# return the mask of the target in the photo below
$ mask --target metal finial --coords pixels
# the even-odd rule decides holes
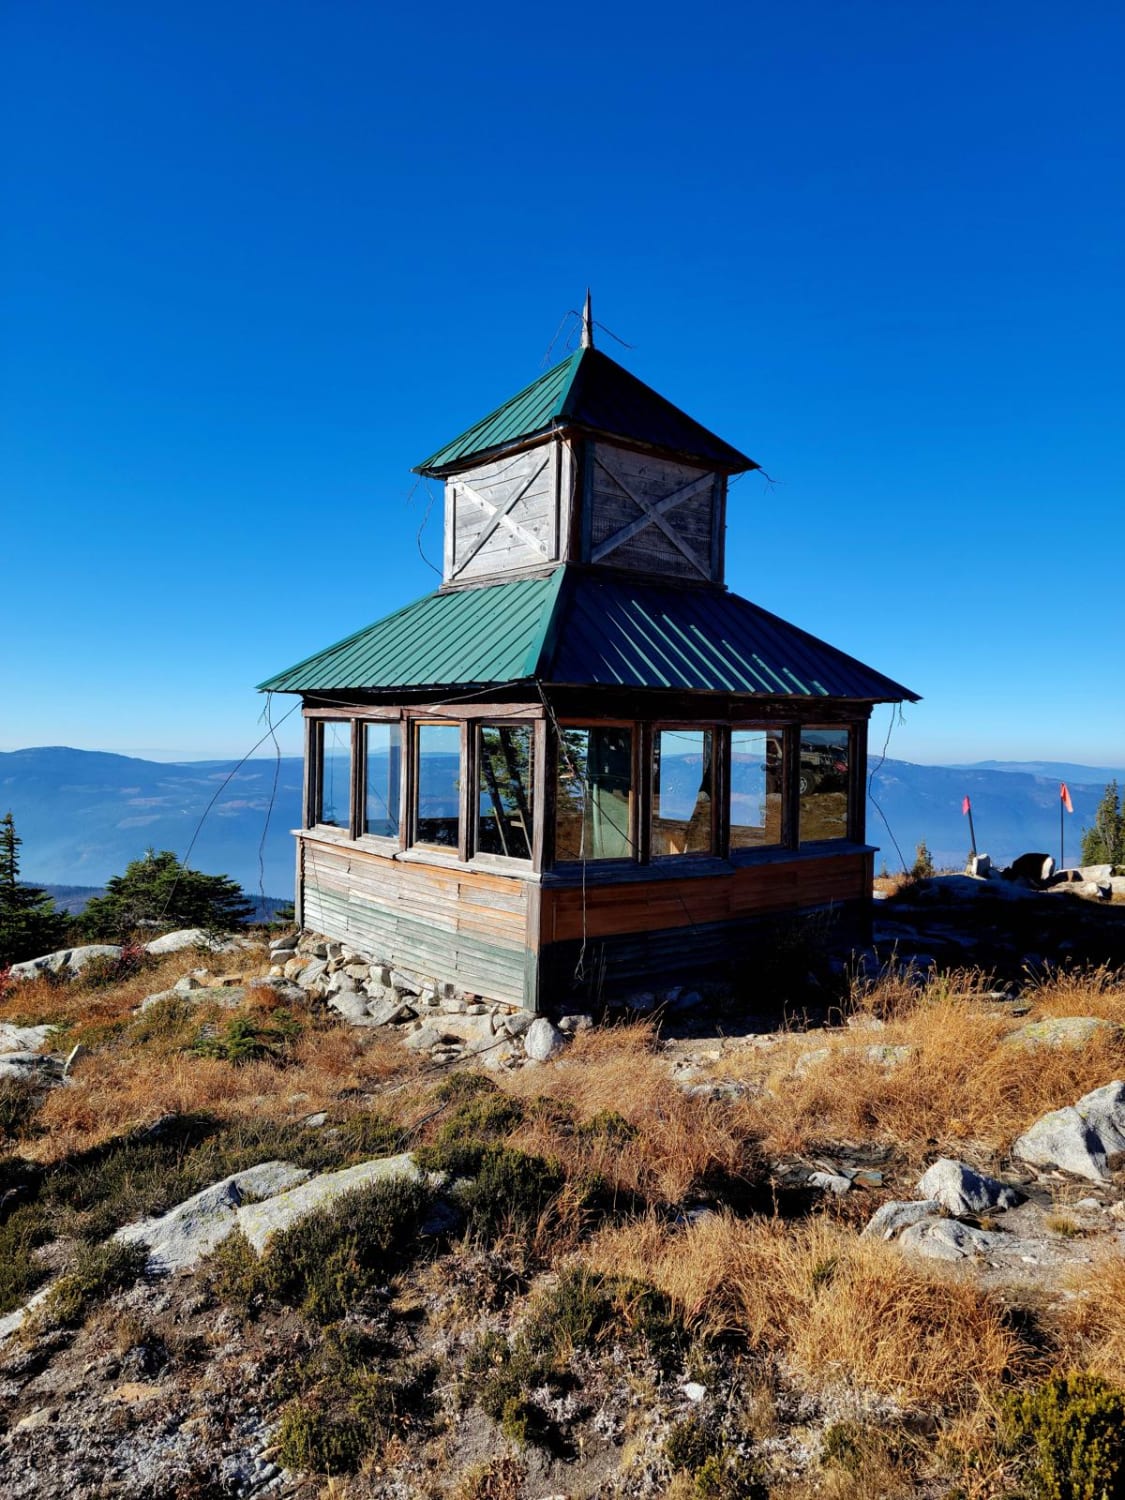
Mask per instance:
[[[581,348],[594,348],[592,309],[591,295],[588,287],[587,289],[582,318]]]

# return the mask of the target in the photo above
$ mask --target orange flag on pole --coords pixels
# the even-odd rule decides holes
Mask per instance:
[[[1067,812],[1072,814],[1074,810],[1067,784],[1064,782],[1060,784],[1060,798],[1063,806]]]

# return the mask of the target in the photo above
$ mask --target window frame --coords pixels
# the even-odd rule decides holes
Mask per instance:
[[[306,764],[307,768],[304,827],[311,831],[329,832],[351,839],[355,838],[356,808],[357,734],[355,717],[327,713],[307,718]],[[349,755],[348,816],[345,823],[327,822],[322,819],[325,752],[325,728],[330,724],[346,725],[348,729]]]
[[[471,745],[470,720],[444,718],[437,714],[418,714],[408,718],[409,799],[409,817],[405,847],[409,850],[454,859],[462,863],[468,863],[467,823],[471,804],[468,805],[468,789],[471,776],[475,781],[474,770],[471,764]],[[455,845],[434,844],[420,839],[418,835],[420,776],[420,731],[427,727],[456,728],[459,732],[459,778],[457,841]]]
[[[776,856],[779,851],[794,852],[797,846],[794,839],[796,811],[792,804],[795,788],[795,779],[792,773],[794,736],[799,727],[795,721],[737,719],[729,724],[726,738],[725,837],[723,847],[725,857],[733,864],[742,864]],[[731,841],[732,827],[730,800],[733,782],[732,759],[734,734],[740,732],[766,734],[773,732],[780,737],[782,754],[781,799],[781,825],[777,842],[735,847]]]
[[[857,771],[858,761],[857,751],[861,746],[858,724],[853,721],[833,723],[802,721],[797,727],[794,777],[794,828],[796,849],[834,848],[843,843],[863,843],[862,810],[862,783]],[[845,777],[846,805],[845,830],[842,834],[805,840],[801,836],[801,796],[799,781],[800,745],[802,735],[807,732],[814,733],[844,734],[847,740],[847,769]],[[862,747],[866,758],[865,743]]]
[[[723,745],[722,726],[712,721],[658,719],[646,723],[648,744],[647,759],[648,764],[647,811],[641,814],[645,826],[646,862],[653,865],[679,864],[686,860],[693,861],[712,859],[721,855],[723,831],[727,820],[719,810],[724,803],[729,811],[728,778],[722,768],[729,753],[729,741]],[[712,778],[710,832],[708,850],[695,850],[678,853],[655,853],[652,846],[654,825],[656,821],[656,756],[658,737],[662,732],[687,731],[711,735]]]
[[[542,867],[536,850],[543,848],[540,827],[544,811],[540,804],[540,759],[543,736],[535,727],[543,721],[509,718],[497,715],[468,720],[468,739],[472,748],[471,764],[472,784],[470,791],[471,825],[469,841],[470,862],[523,873]],[[491,853],[479,848],[479,815],[481,748],[481,732],[487,728],[527,729],[530,739],[530,771],[528,790],[530,801],[529,853],[527,857]]]
[[[394,854],[406,846],[404,841],[406,808],[405,802],[407,778],[406,764],[409,746],[406,722],[396,711],[395,716],[369,714],[356,719],[356,740],[359,763],[354,781],[357,808],[355,842],[384,854]],[[398,832],[392,835],[373,833],[367,830],[367,788],[368,732],[371,727],[384,725],[389,729],[392,741],[397,732],[399,753]]]
[[[551,868],[564,870],[590,867],[610,873],[632,869],[648,862],[648,820],[641,812],[648,789],[649,777],[646,773],[646,762],[651,765],[651,723],[625,718],[582,718],[570,716],[555,720],[557,732],[553,737],[553,752],[546,772],[550,787],[548,812],[551,819]],[[562,859],[558,851],[558,773],[562,750],[561,736],[569,729],[604,729],[627,729],[631,736],[631,794],[627,837],[632,851],[629,855],[600,859],[585,858]]]

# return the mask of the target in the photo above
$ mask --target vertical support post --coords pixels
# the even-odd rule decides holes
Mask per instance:
[[[365,820],[365,782],[366,738],[363,722],[353,717],[351,721],[351,774],[349,836],[354,842],[363,831]]]
[[[714,726],[712,732],[713,853],[720,858],[729,858],[730,840],[730,798],[729,793],[731,773],[731,731],[729,726]]]
[[[782,766],[782,797],[781,846],[792,849],[799,847],[799,787],[800,725],[791,724],[783,726],[782,733],[783,761]]]
[[[462,863],[467,863],[475,844],[475,830],[477,802],[477,774],[476,763],[477,737],[475,720],[462,720],[460,726],[460,744],[461,784],[459,802],[460,815],[459,822],[458,857]]]
[[[639,863],[647,865],[651,860],[654,771],[654,731],[651,723],[641,722],[633,725],[635,764],[634,784],[636,805],[634,842],[635,856]]]
[[[548,721],[545,715],[532,723],[532,867],[538,875],[549,867],[553,842],[554,770]]]
[[[864,721],[850,725],[848,757],[848,838],[857,843],[866,843],[866,783],[868,723]]]

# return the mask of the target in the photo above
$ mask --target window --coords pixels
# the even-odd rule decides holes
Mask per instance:
[[[476,848],[478,852],[526,860],[531,858],[532,836],[532,730],[530,726],[480,725],[478,732],[478,782]]]
[[[781,730],[733,729],[731,735],[730,778],[730,846],[732,850],[780,845],[782,840],[783,776],[783,735]]]
[[[350,829],[351,756],[352,734],[350,721],[323,720],[319,722],[314,732],[316,749],[316,788],[312,822]]]
[[[622,859],[633,857],[633,736],[629,727],[563,728],[557,766],[556,823],[556,859],[560,861]]]
[[[799,822],[801,843],[848,837],[850,744],[848,727],[841,726],[833,729],[801,728],[798,780],[800,803]]]
[[[713,845],[712,750],[713,736],[710,730],[682,729],[659,729],[653,737],[653,790],[651,852],[653,856],[712,853]]]
[[[363,832],[372,835],[398,839],[400,824],[401,764],[401,731],[398,722],[369,722],[364,725],[364,754],[365,774]]]
[[[424,723],[416,725],[415,796],[415,842],[458,850],[460,840],[461,726],[454,724]]]

